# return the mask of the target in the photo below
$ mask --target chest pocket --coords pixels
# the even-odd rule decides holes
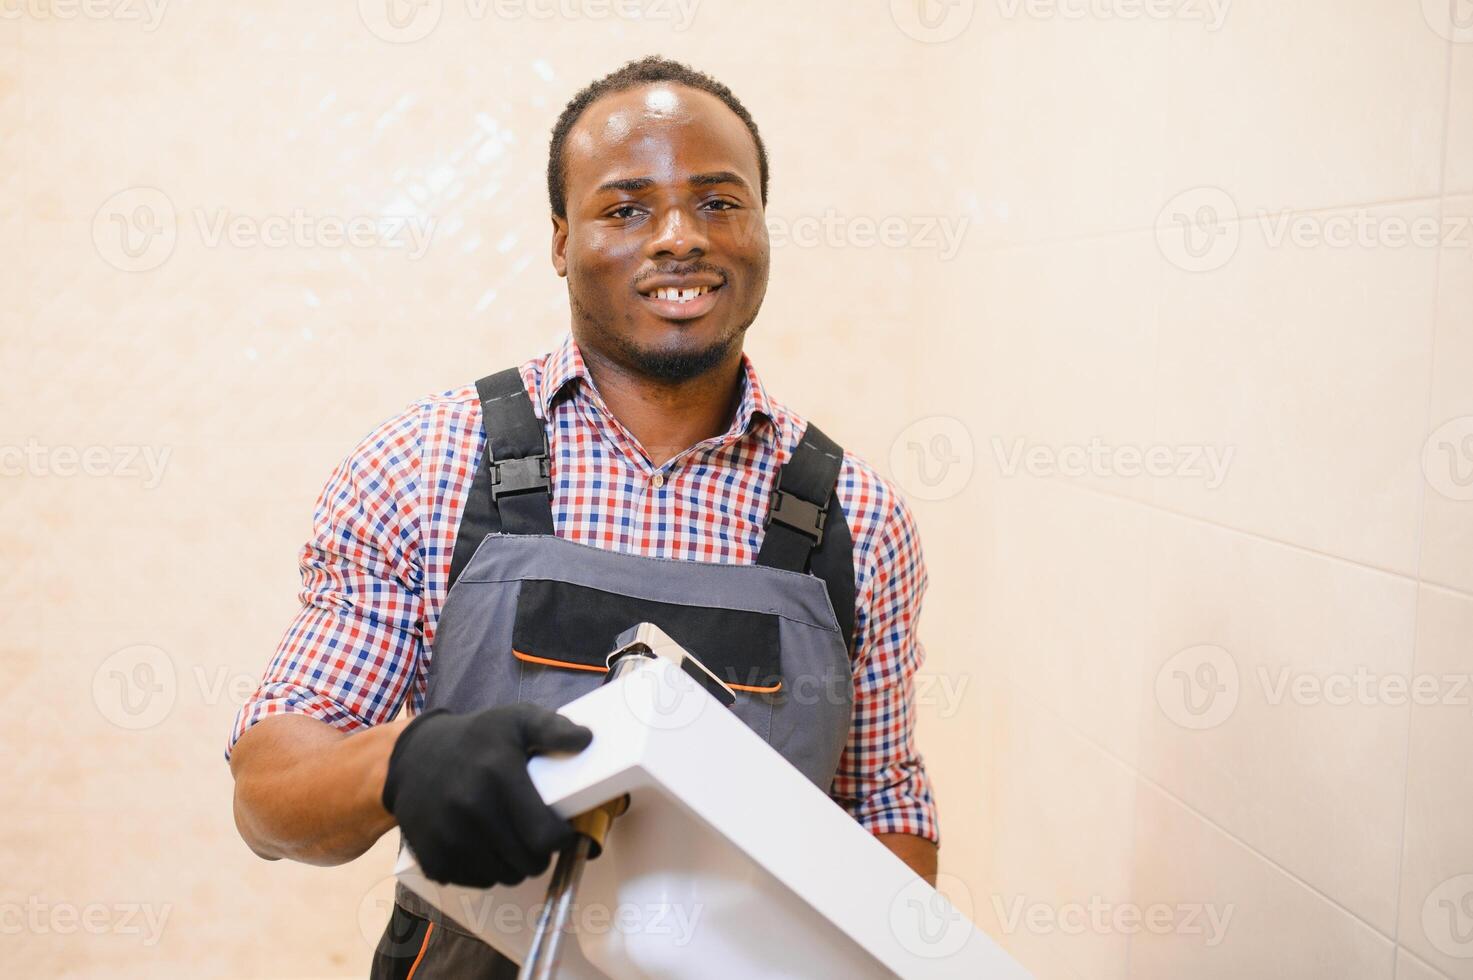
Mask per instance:
[[[656,624],[736,692],[737,700],[731,710],[765,740],[769,740],[774,699],[783,689],[780,619],[774,614],[666,602],[625,595],[563,581],[530,578],[520,583],[510,653],[518,662],[518,698],[555,708],[599,686],[606,671],[605,659],[620,634],[640,621]]]

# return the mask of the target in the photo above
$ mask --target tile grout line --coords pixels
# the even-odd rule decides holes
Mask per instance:
[[[1220,834],[1262,861],[1266,865],[1307,890],[1391,945],[1394,953],[1397,944],[1394,938],[1316,886],[1281,864],[1211,818],[1099,742],[1092,736],[1079,729],[1031,691],[1017,684],[1012,678],[1004,676],[1000,679],[1010,690],[1020,695],[1022,700],[1046,713],[1064,728],[1091,746],[1134,777],[1189,813]]]
[[[1396,865],[1395,915],[1393,937],[1399,946],[1409,832],[1412,744],[1417,705],[1412,705],[1407,713],[1403,762],[1402,807]],[[1424,418],[1424,431],[1432,431],[1432,414],[1435,403],[1437,368],[1437,344],[1442,304],[1442,274],[1446,248],[1440,244],[1434,267],[1431,312],[1431,332]],[[1438,187],[1438,225],[1442,226],[1446,209],[1445,195],[1448,163],[1448,148],[1451,130],[1453,43],[1450,39],[1445,45],[1444,108],[1442,131],[1442,151],[1439,162]],[[1429,491],[1428,480],[1419,482],[1416,545],[1416,574],[1419,590],[1423,584],[1422,570],[1427,530]],[[1419,596],[1413,607],[1412,675],[1418,670],[1417,652],[1422,622],[1422,603]],[[1393,978],[1397,970],[1393,963]]]
[[[1397,951],[1405,955],[1434,975],[1445,980],[1455,980],[1452,976],[1405,946],[1398,944]]]
[[[1203,525],[1230,532],[1362,570],[1373,572],[1414,585],[1428,585],[1473,601],[1473,594],[1454,586],[1429,581],[1424,582],[1417,576],[1319,549],[1167,506],[1100,487],[1077,483],[1055,477],[1039,478],[1076,490],[1123,502]]]

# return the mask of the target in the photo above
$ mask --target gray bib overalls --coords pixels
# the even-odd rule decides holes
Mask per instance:
[[[600,685],[605,657],[619,633],[640,622],[654,622],[735,690],[738,700],[730,709],[822,790],[829,791],[850,727],[853,693],[851,657],[855,588],[851,535],[834,493],[843,451],[812,424],[780,473],[756,565],[665,559],[610,551],[558,538],[553,529],[548,438],[516,368],[478,381],[485,443],[458,530],[450,579],[431,658],[425,710],[442,707],[464,713],[526,700],[554,710]],[[373,978],[515,978],[517,967],[401,885],[396,890],[396,908],[375,952]]]

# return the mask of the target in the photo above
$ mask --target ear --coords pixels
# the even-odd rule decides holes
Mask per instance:
[[[567,277],[566,249],[568,226],[567,220],[553,215],[552,220],[553,231],[552,236],[552,264],[557,274],[561,277]]]

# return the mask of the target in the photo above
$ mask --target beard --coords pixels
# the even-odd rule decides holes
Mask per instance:
[[[613,327],[613,317],[600,317],[580,303],[576,295],[569,290],[570,304],[578,324],[586,335],[595,338],[598,349],[628,370],[649,379],[671,384],[687,382],[704,374],[724,363],[734,348],[739,347],[744,334],[755,320],[755,314],[745,322],[723,331],[721,335],[698,347],[679,342],[661,347],[639,345],[628,334]]]

